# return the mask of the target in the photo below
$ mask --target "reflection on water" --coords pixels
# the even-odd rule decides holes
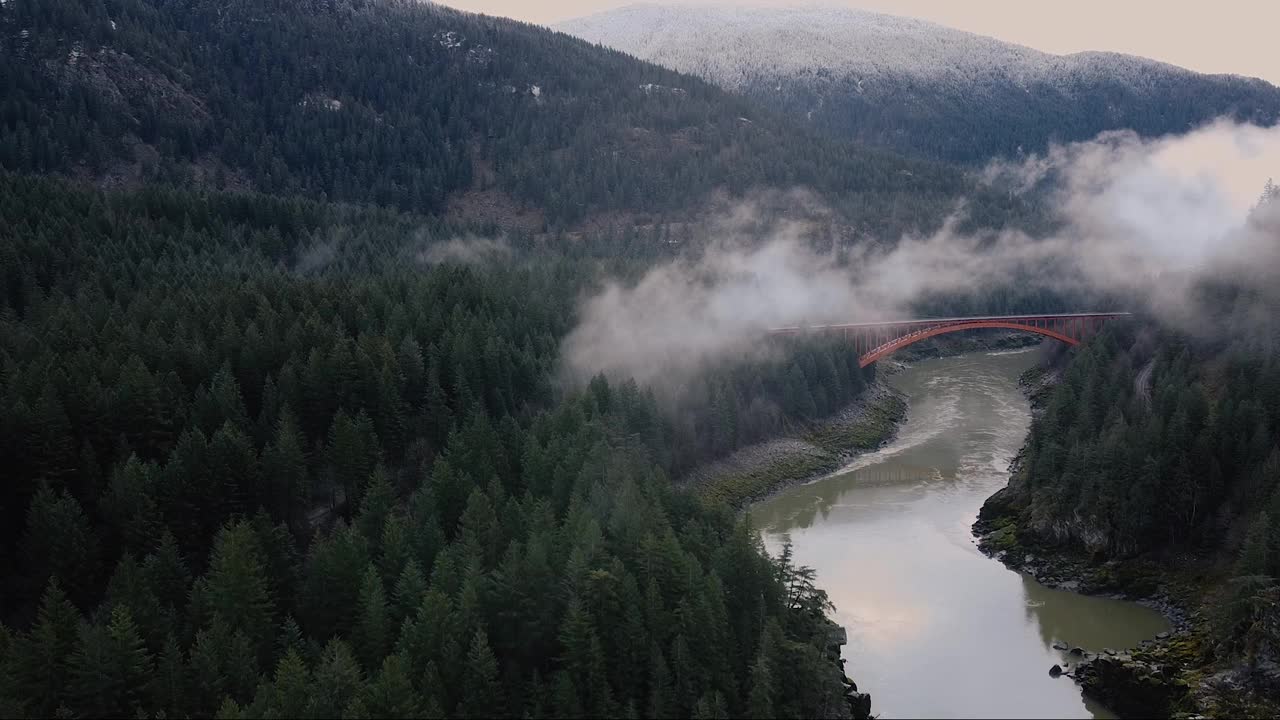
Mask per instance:
[[[876,712],[884,717],[1108,717],[1106,711],[1087,702],[1069,679],[1048,677],[1048,668],[1065,657],[1050,647],[1057,640],[1091,649],[1132,646],[1168,627],[1161,615],[1135,604],[1083,596],[1047,588],[981,555],[973,544],[970,527],[983,500],[1006,482],[1008,464],[1024,439],[1029,420],[1027,404],[1016,386],[1016,376],[1034,362],[1034,353],[1001,353],[924,361],[891,381],[910,396],[909,418],[893,444],[861,457],[838,473],[780,495],[752,508],[752,516],[772,551],[790,537],[798,562],[815,567],[836,608],[836,619],[849,630],[848,669],[860,686],[873,693]]]

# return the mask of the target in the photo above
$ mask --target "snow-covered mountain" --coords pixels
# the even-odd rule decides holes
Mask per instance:
[[[822,129],[922,155],[965,162],[1042,149],[1050,140],[1079,140],[1109,129],[1130,128],[1151,135],[1185,130],[1222,114],[1270,125],[1280,117],[1280,89],[1258,79],[1227,75],[1205,75],[1140,57],[1096,52],[1056,55],[923,21],[840,7],[750,7],[719,5],[635,5],[562,23],[556,29],[706,79],[796,115]]]

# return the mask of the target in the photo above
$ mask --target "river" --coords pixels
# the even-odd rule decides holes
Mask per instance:
[[[920,362],[889,380],[909,396],[909,414],[895,441],[831,476],[792,489],[754,506],[751,512],[768,548],[775,554],[787,537],[792,541],[796,562],[816,568],[819,582],[836,606],[835,619],[848,630],[847,672],[873,699],[873,711],[882,717],[1113,717],[1105,709],[1086,699],[1072,679],[1049,677],[1049,666],[1072,660],[1050,646],[1057,640],[1095,651],[1133,646],[1169,627],[1162,615],[1136,604],[1049,589],[979,553],[969,530],[983,501],[1007,482],[1009,463],[1023,442],[1030,422],[1029,407],[1015,380],[1037,360],[1035,350],[1009,353],[983,353]]]

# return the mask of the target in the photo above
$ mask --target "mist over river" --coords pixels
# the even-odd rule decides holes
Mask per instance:
[[[847,672],[873,699],[873,711],[881,717],[1112,717],[1105,709],[1085,699],[1072,679],[1049,677],[1050,665],[1075,660],[1050,646],[1057,640],[1094,651],[1131,647],[1169,627],[1162,615],[1136,604],[1049,589],[979,553],[969,530],[983,501],[1007,482],[1009,463],[1024,441],[1030,422],[1029,405],[1015,382],[1037,359],[1033,351],[976,354],[921,362],[893,377],[891,383],[909,395],[908,419],[891,445],[861,457],[839,473],[785,492],[753,507],[751,513],[770,551],[776,554],[787,536],[793,543],[796,563],[814,567],[836,607],[834,618],[848,629]]]

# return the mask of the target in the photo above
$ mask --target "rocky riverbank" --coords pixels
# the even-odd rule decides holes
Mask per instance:
[[[1107,650],[1095,654],[1076,647],[1060,646],[1072,659],[1049,669],[1051,673],[1075,679],[1086,693],[1122,717],[1274,717],[1280,709],[1280,693],[1269,694],[1268,668],[1244,667],[1240,661],[1217,654],[1212,629],[1213,607],[1222,578],[1222,568],[1210,558],[1203,557],[1099,559],[1081,551],[1043,540],[1041,534],[1021,525],[1020,518],[1028,502],[1021,454],[1012,462],[1010,483],[985,502],[973,527],[979,549],[989,556],[1047,586],[1087,594],[1135,601],[1157,610],[1169,619],[1173,629],[1132,648]],[[1020,381],[1038,415],[1059,374],[1051,368],[1033,368]],[[1280,689],[1280,667],[1270,672]]]
[[[741,508],[787,488],[807,482],[835,471],[860,454],[881,447],[893,438],[899,425],[905,418],[907,405],[904,396],[882,380],[876,380],[854,403],[835,415],[800,429],[789,437],[777,438],[740,449],[724,459],[696,469],[684,481],[699,495]]]

